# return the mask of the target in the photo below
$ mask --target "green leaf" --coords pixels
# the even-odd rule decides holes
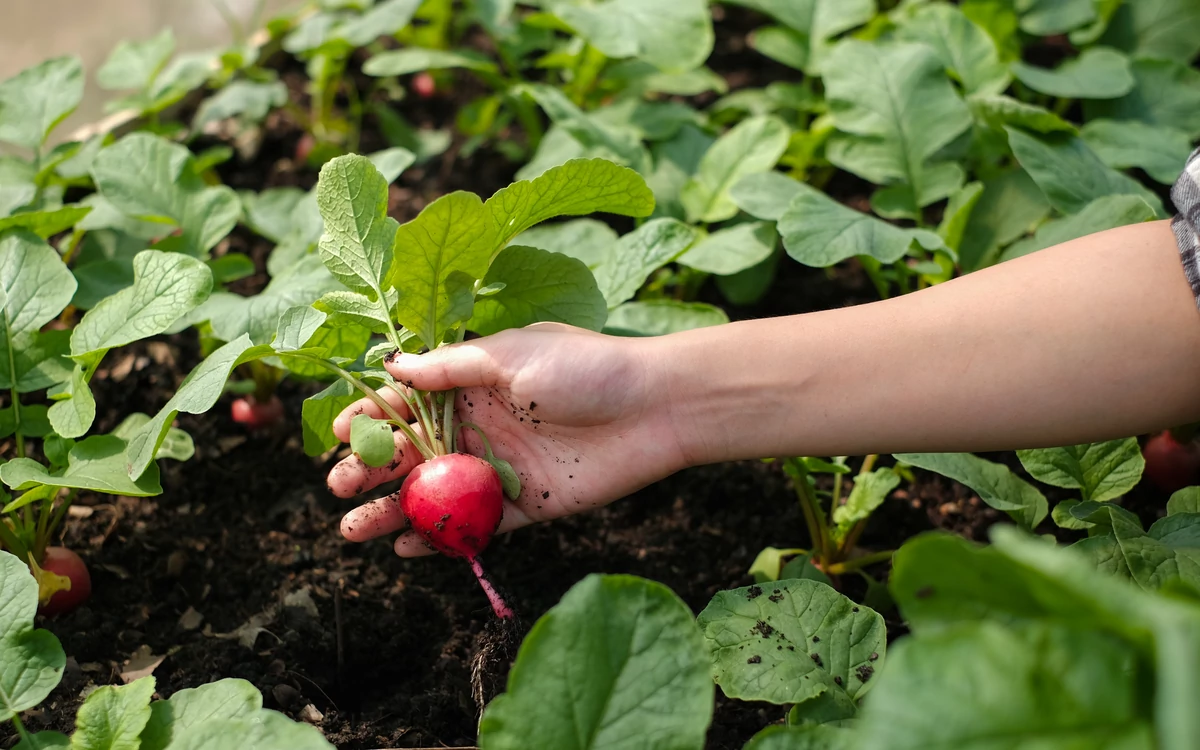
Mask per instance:
[[[38,604],[38,585],[26,564],[10,553],[0,550],[0,660],[5,666],[0,672],[0,721],[7,721],[42,702],[58,684],[62,676],[66,658],[58,639],[48,630],[35,630],[33,626]]]
[[[886,499],[889,494],[900,484],[901,477],[891,468],[882,468],[866,474],[860,474],[855,478],[853,488],[845,503],[834,508],[832,518],[834,525],[833,536],[840,543],[857,523],[868,518]]]
[[[1137,167],[1142,169],[1160,184],[1173,185],[1181,173],[1192,151],[1192,140],[1186,132],[1169,127],[1150,125],[1134,121],[1094,120],[1082,129],[1082,138],[1107,166],[1120,170]]]
[[[705,303],[661,299],[623,303],[610,311],[603,332],[613,335],[632,336],[656,336],[704,327],[724,324],[730,322],[727,314],[719,308]]]
[[[513,245],[506,248],[496,257],[483,280],[485,285],[504,284],[497,293],[475,300],[473,316],[466,327],[482,335],[488,335],[510,328],[521,328],[537,322],[558,322],[598,331],[603,327],[607,314],[607,305],[592,274],[581,260],[531,247]]]
[[[730,275],[745,270],[762,262],[772,255],[778,242],[778,235],[773,224],[765,221],[741,223],[712,233],[700,240],[677,259],[680,264],[703,272],[721,275]]]
[[[342,359],[352,362],[360,358],[371,340],[371,329],[355,324],[342,324],[334,325],[327,322],[318,328],[303,348],[317,356],[336,361]],[[293,375],[303,378],[318,380],[328,380],[337,376],[324,367],[309,361],[292,358],[285,358],[282,363]]]
[[[685,187],[697,172],[702,159],[716,140],[699,127],[690,124],[681,128],[674,138],[653,145],[652,150],[653,169],[646,175],[647,183],[654,193],[656,204],[652,218],[668,217],[686,221],[687,215],[681,196]]]
[[[493,225],[494,246],[493,256],[515,237],[533,226],[556,216],[575,216],[601,212],[637,217],[649,216],[654,208],[654,198],[644,180],[637,172],[604,159],[576,159],[548,170],[532,180],[516,182],[498,191],[486,201],[485,206]]]
[[[1097,15],[1092,0],[1016,0],[1016,8],[1021,13],[1020,22],[1021,29],[1030,35],[1043,36],[1066,33],[1094,21]]]
[[[1004,465],[987,461],[971,454],[961,453],[895,454],[896,461],[938,473],[966,485],[976,492],[985,503],[996,509],[1007,513],[1026,528],[1035,528],[1048,514],[1048,504],[1045,496],[1033,486],[1018,477]]]
[[[78,365],[74,368],[69,385],[68,397],[55,402],[48,410],[48,417],[51,425],[57,434],[65,438],[77,438],[85,434],[90,428],[96,416],[96,404],[89,387],[84,368]]]
[[[593,269],[599,287],[611,309],[634,297],[651,273],[680,256],[697,238],[697,230],[674,219],[661,218],[649,221],[619,239],[606,261]]]
[[[147,676],[123,686],[106,685],[98,688],[90,694],[80,707],[76,719],[76,728],[71,740],[71,750],[139,750],[140,745],[139,736],[150,718],[151,713],[150,702],[155,690],[155,680],[153,676]]]
[[[30,735],[28,741],[22,739],[12,750],[68,750],[70,746],[70,738],[58,732],[50,731],[45,731]]]
[[[52,236],[72,227],[89,214],[92,209],[88,206],[76,205],[69,205],[49,210],[24,212],[0,219],[0,232],[10,229],[21,228],[26,229],[44,239]]]
[[[1183,513],[1200,513],[1200,487],[1188,487],[1173,493],[1169,499],[1166,507],[1168,516]]]
[[[228,284],[254,275],[256,268],[253,260],[243,253],[235,252],[229,252],[217,258],[210,259],[207,264],[213,276],[214,284],[219,285]]]
[[[734,218],[738,208],[729,195],[730,188],[746,175],[772,170],[786,150],[791,133],[787,125],[774,115],[746,119],[719,138],[702,158],[696,175],[684,186],[680,196],[690,222],[714,223]]]
[[[1011,64],[1010,69],[1015,77],[1034,91],[1061,98],[1104,99],[1113,99],[1121,97],[1133,90],[1136,82],[1132,73],[1129,59],[1124,54],[1109,48],[1093,47],[1084,51],[1079,57],[1065,62],[1057,68],[1052,70],[1033,66],[1019,61]]]
[[[1179,580],[1193,587],[1200,585],[1200,514],[1180,513],[1159,520],[1146,533],[1136,515],[1112,504],[1083,503],[1071,508],[1071,514],[1091,530],[1088,538],[1072,546],[1090,556],[1099,570],[1109,574],[1131,579],[1145,590],[1154,591]]]
[[[156,36],[142,41],[121,41],[114,49],[106,61],[96,72],[96,79],[101,88],[109,90],[142,89],[148,88],[163,70],[175,49],[175,41],[172,29],[166,28]]]
[[[967,623],[928,637],[907,639],[893,650],[888,667],[862,713],[859,738],[863,747],[885,747],[901,750],[952,747],[967,750],[1002,747],[1148,748],[1157,746],[1148,704],[1143,699],[1135,659],[1126,645],[1110,635],[1090,629],[1042,622],[1009,628],[992,622]]]
[[[616,128],[581,110],[557,88],[543,84],[523,84],[512,89],[510,93],[515,96],[526,94],[533,98],[555,124],[547,133],[533,161],[517,173],[519,178],[524,179],[535,177],[547,169],[584,155],[605,158],[640,170],[647,156],[635,130],[628,128]],[[544,153],[552,149],[561,153]]]
[[[776,25],[759,27],[748,36],[749,45],[757,52],[781,64],[800,70],[812,68],[809,41],[804,35],[788,27]]]
[[[247,123],[257,123],[263,121],[272,109],[281,107],[287,103],[288,92],[285,84],[281,81],[260,82],[244,80],[239,80],[230,83],[202,102],[196,112],[191,125],[193,131],[202,132],[208,124],[236,117]]]
[[[968,104],[978,123],[1004,137],[1004,127],[1011,125],[1022,129],[1040,133],[1050,133],[1063,132],[1073,135],[1078,133],[1078,128],[1074,125],[1048,109],[1002,95],[995,96],[973,96],[968,99]]]
[[[1159,214],[1163,215],[1162,203],[1158,197],[1135,180],[1106,166],[1081,138],[1061,133],[1034,135],[1008,127],[1009,142],[1018,161],[1038,185],[1055,208],[1066,214],[1078,213],[1095,199],[1109,195],[1136,195],[1144,198]]]
[[[741,179],[731,188],[730,195],[735,204],[742,210],[757,218],[772,221],[778,221],[783,217],[794,198],[807,189],[806,184],[778,172],[773,171],[748,176]]]
[[[1139,121],[1147,124],[1179,129],[1194,137],[1200,135],[1200,72],[1184,64],[1165,60],[1135,59],[1132,64],[1132,72],[1137,84],[1130,93],[1119,99],[1084,102],[1084,110],[1088,120],[1106,118],[1125,121]]]
[[[538,621],[523,643],[509,676],[508,691],[489,704],[478,727],[481,750],[524,750],[531,747],[579,750],[630,745],[661,750],[701,750],[712,714],[713,689],[704,643],[686,605],[662,585],[631,576],[588,576],[569,590],[562,600]]]
[[[333,420],[340,412],[358,399],[361,393],[344,380],[338,379],[320,392],[304,400],[302,407],[302,430],[305,453],[310,456],[317,456],[329,450],[340,443],[332,431]]]
[[[985,30],[974,23],[955,6],[938,4],[921,6],[899,25],[900,39],[925,43],[935,51],[945,67],[962,85],[967,94],[999,94],[1008,87],[1010,77],[1006,66],[1002,63],[995,43]]]
[[[396,452],[392,428],[388,422],[375,419],[365,414],[359,414],[352,418],[350,440],[351,448],[367,466],[379,468],[386,465],[392,461]]]
[[[202,413],[212,408],[220,397],[230,373],[237,364],[272,354],[272,350],[267,346],[253,347],[249,337],[245,335],[218,348],[188,375],[175,394],[144,429],[130,439],[127,454],[127,469],[129,478],[139,477],[147,470],[166,435],[171,423],[179,412],[194,414]]]
[[[876,3],[872,0],[733,0],[738,4],[769,14],[787,27],[763,27],[751,36],[751,43],[758,51],[783,63],[802,70],[811,75],[819,75],[832,40],[840,34],[869,22],[876,15]]]
[[[972,271],[995,262],[1001,248],[1034,229],[1050,214],[1051,208],[1043,193],[1027,172],[1018,167],[1001,173],[984,181],[984,191],[970,216],[959,249],[960,263],[963,271]]]
[[[754,736],[743,750],[854,750],[857,737],[848,730],[824,725],[813,725],[804,727],[776,726],[768,727]]]
[[[33,165],[19,158],[8,156],[0,156],[0,217],[7,216],[32,202],[37,193],[36,172]]]
[[[381,37],[394,35],[408,27],[421,3],[421,0],[382,0],[358,17],[349,19],[338,27],[334,35],[353,47],[365,47]]]
[[[84,80],[81,60],[75,56],[52,58],[25,70],[0,83],[0,140],[33,151],[41,149],[51,131],[77,107],[83,96]]]
[[[82,362],[108,350],[166,331],[174,322],[207,300],[212,288],[212,273],[203,262],[182,254],[146,250],[133,258],[134,284],[103,300],[84,315],[71,335],[71,356]]]
[[[53,248],[35,236],[21,231],[0,234],[0,357],[0,385],[26,393],[59,381],[54,377],[44,378],[64,351],[52,343],[63,340],[60,334],[38,334],[39,329],[55,318],[69,302],[75,291],[76,281]]]
[[[326,741],[319,729],[304,723],[294,722],[284,715],[274,711],[263,709],[251,715],[233,719],[207,721],[192,728],[171,744],[169,750],[224,750],[235,747],[239,750],[335,750],[333,745]]]
[[[246,192],[241,195],[245,223],[256,233],[278,244],[291,232],[294,213],[308,194],[298,188],[290,187],[271,188],[258,193]]]
[[[269,343],[276,332],[279,318],[288,308],[311,305],[322,295],[340,287],[316,255],[305,255],[273,277],[260,294],[246,297],[224,292],[215,293],[188,318],[194,323],[207,319],[211,322],[215,336],[224,341],[231,341],[246,333],[255,344]]]
[[[333,159],[322,167],[317,189],[317,199],[325,229],[319,247],[322,260],[333,276],[354,291],[382,295],[385,279],[392,264],[391,247],[396,238],[397,223],[387,216],[387,183],[384,177],[366,157],[351,154]]]
[[[569,221],[540,226],[524,231],[513,239],[514,244],[537,248],[545,251],[563,254],[578,259],[590,268],[600,265],[609,255],[618,238],[618,233],[605,223],[594,219],[577,219]]]
[[[1104,502],[1122,496],[1136,485],[1140,479],[1145,464],[1136,439],[1128,439],[1056,448],[1018,451],[1018,456],[1023,466],[1035,479],[1054,486],[1070,489],[1080,489],[1084,501]]]
[[[310,306],[301,305],[287,309],[280,317],[277,327],[277,333],[271,344],[276,351],[294,351],[303,349],[316,332],[326,320],[326,314]]]
[[[912,213],[958,189],[956,183],[946,192],[932,189],[941,184],[942,165],[929,165],[930,158],[970,127],[971,113],[946,77],[942,63],[929,47],[918,43],[870,43],[849,39],[838,44],[830,53],[825,80],[827,97],[835,126],[840,132],[832,136],[827,146],[827,156],[833,164],[876,184],[905,186],[905,208]]]
[[[366,327],[374,333],[385,333],[392,325],[390,319],[379,305],[363,295],[346,291],[332,291],[321,296],[312,306],[328,315],[327,324],[334,326],[353,325]],[[387,296],[389,309],[395,305],[396,296],[392,294]]]
[[[552,12],[607,57],[616,59],[638,57],[665,71],[686,71],[703,64],[713,50],[714,32],[707,2],[703,0],[554,0],[547,4]]]
[[[971,182],[950,197],[937,231],[939,236],[949,249],[957,252],[963,243],[964,236],[970,224],[972,214],[984,193],[984,184],[980,182]]]
[[[262,711],[262,696],[252,683],[238,679],[224,679],[194,688],[186,688],[176,692],[166,701],[156,701],[150,704],[151,716],[141,736],[140,750],[167,750],[173,748],[176,740],[187,735],[197,727],[207,723],[254,717]]]
[[[906,255],[914,241],[929,249],[943,247],[941,240],[936,234],[923,230],[903,229],[843,205],[813,188],[805,187],[792,201],[778,223],[778,229],[788,255],[800,263],[814,267],[829,267],[854,256],[868,255],[884,263],[893,263]]]
[[[180,229],[181,233],[172,248],[195,257],[202,257],[233,229],[240,216],[240,203],[235,192],[226,186],[207,186],[195,171],[191,154],[186,147],[144,132],[134,132],[100,151],[93,164],[91,172],[99,194],[119,211],[129,217]],[[169,229],[164,228],[163,234],[169,234]]]
[[[473,308],[472,284],[485,275],[497,244],[494,224],[488,209],[475,194],[459,191],[441,197],[423,209],[416,219],[401,226],[395,237],[392,282],[399,293],[399,300],[395,310],[395,320],[419,336],[427,348],[435,348],[447,330],[471,317]]]
[[[1077,214],[1061,219],[1048,222],[1039,227],[1034,237],[1013,244],[1002,253],[1000,260],[1009,260],[1073,240],[1118,227],[1154,220],[1158,218],[1155,210],[1141,197],[1134,195],[1112,195],[1096,199]]]
[[[1116,46],[1129,52],[1135,57],[1168,59],[1184,63],[1191,63],[1200,51],[1200,12],[1190,0],[1136,0],[1126,3],[1115,13],[1109,25],[1108,32],[1100,41]]]
[[[194,443],[191,436],[182,429],[171,427],[155,456],[156,459],[170,459],[178,461],[186,461],[191,459],[195,451]],[[142,413],[132,413],[125,419],[109,434],[127,441],[143,428],[152,418]]]
[[[784,563],[784,558],[804,554],[805,550],[796,548],[786,549],[781,549],[773,547],[765,547],[759,553],[747,572],[760,584],[779,580]]]
[[[841,703],[848,703],[873,686],[872,678],[882,666],[886,643],[886,630],[882,616],[817,581],[792,579],[718,593],[696,620],[710,649],[714,679],[728,698],[784,704],[800,703],[831,693]]]
[[[162,493],[157,465],[150,465],[133,480],[125,473],[127,440],[111,435],[95,435],[78,442],[70,449],[68,465],[64,470],[51,472],[37,462],[27,458],[14,459],[0,466],[0,479],[13,490],[25,490],[41,484],[90,490],[111,494],[135,497],[158,495]]]
[[[74,367],[69,359],[69,331],[52,329],[31,334],[19,334],[10,339],[0,338],[0,389],[7,390],[15,389],[20,393],[28,393],[69,381]]]
[[[10,405],[0,410],[0,437],[8,437],[18,432],[27,437],[43,438],[53,431],[49,420],[47,406],[40,404],[21,404],[19,410]]]
[[[482,54],[469,49],[459,50],[446,50],[415,47],[407,47],[402,49],[383,52],[372,56],[363,66],[363,72],[368,75],[380,77],[405,75],[423,71],[456,68],[493,72],[497,70],[496,64]]]

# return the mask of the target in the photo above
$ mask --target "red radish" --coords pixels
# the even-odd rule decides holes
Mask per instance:
[[[1164,492],[1172,493],[1185,487],[1200,484],[1200,452],[1192,443],[1180,443],[1170,431],[1165,431],[1150,438],[1143,450],[1145,461],[1145,475],[1157,487]]]
[[[252,396],[236,398],[231,407],[231,416],[235,422],[245,425],[252,430],[264,429],[282,421],[284,414],[283,404],[278,396],[272,395],[268,402],[260,402]]]
[[[415,75],[412,80],[412,87],[414,92],[422,98],[427,99],[432,98],[436,93],[436,83],[432,75],[427,72],[420,72]]]
[[[63,587],[54,592],[46,603],[38,607],[41,613],[48,616],[54,616],[68,612],[78,607],[91,596],[91,581],[89,572],[83,560],[72,550],[62,547],[48,547],[39,566],[43,575],[47,573],[62,577],[66,582]]]
[[[305,132],[299,139],[295,148],[294,159],[297,164],[306,164],[310,154],[315,146],[315,137],[310,133]]]

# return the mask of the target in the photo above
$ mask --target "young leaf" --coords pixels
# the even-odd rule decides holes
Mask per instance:
[[[777,19],[783,26],[759,28],[751,37],[750,44],[760,53],[815,76],[820,74],[832,40],[842,33],[869,22],[876,14],[875,0],[733,0],[738,4],[763,12]]]
[[[1003,95],[994,96],[973,96],[968,99],[968,104],[978,124],[987,130],[984,134],[989,137],[994,133],[999,138],[1005,138],[1004,128],[1011,125],[1021,129],[1039,133],[1064,133],[1075,135],[1079,132],[1076,126],[1048,109]]]
[[[987,461],[971,454],[895,454],[896,460],[902,463],[935,472],[966,485],[979,494],[980,498],[991,507],[1007,513],[1026,528],[1035,528],[1048,514],[1048,502],[1040,491],[1014,474],[1004,465]]]
[[[984,191],[970,216],[959,248],[960,264],[964,271],[972,271],[995,262],[1001,248],[1031,231],[1051,213],[1051,207],[1042,192],[1027,172],[1017,167],[984,181]]]
[[[632,336],[658,336],[698,328],[724,324],[730,322],[727,314],[719,308],[708,304],[695,302],[683,302],[667,299],[658,299],[623,303],[610,311],[603,331],[611,335]]]
[[[262,82],[239,80],[227,85],[212,96],[202,102],[196,112],[191,125],[193,131],[201,133],[208,124],[236,117],[247,123],[258,123],[265,119],[272,109],[281,107],[287,103],[288,92],[285,84],[281,81]]]
[[[318,328],[307,342],[304,348],[319,357],[336,361],[340,360],[352,362],[361,357],[371,338],[371,332],[368,328],[357,325],[332,325],[327,322]],[[283,358],[282,365],[297,377],[317,380],[328,380],[338,376],[321,366],[309,361],[293,358]]]
[[[1035,478],[1047,484],[1068,489],[1080,489],[1084,501],[1102,502],[1120,497],[1134,487],[1140,479],[1145,463],[1135,438],[1049,449],[1018,451],[1018,456],[1025,469]]]
[[[401,226],[396,234],[391,283],[399,293],[395,320],[419,336],[427,347],[435,348],[449,328],[471,317],[473,306],[473,283],[485,275],[497,243],[494,225],[488,210],[475,194],[461,191],[443,196],[425,208],[416,219]]]
[[[4,218],[0,218],[0,232],[10,229],[23,228],[44,239],[69,229],[89,214],[92,209],[88,206],[78,205],[70,205],[44,211],[32,211],[20,213]]]
[[[181,429],[173,427],[168,430],[167,435],[155,456],[156,459],[170,459],[178,461],[186,461],[191,459],[195,451],[193,439],[188,433]],[[135,412],[126,417],[110,434],[123,440],[127,441],[143,428],[152,418],[148,415]],[[73,446],[75,441],[64,441]]]
[[[1096,199],[1077,214],[1048,222],[1039,227],[1034,237],[1025,239],[1010,246],[1001,254],[1000,260],[1005,261],[1096,233],[1122,226],[1154,220],[1158,217],[1156,211],[1142,197],[1135,195],[1111,195]]]
[[[495,63],[480,53],[467,49],[458,51],[410,47],[402,49],[386,51],[372,56],[363,66],[363,72],[368,75],[382,77],[406,75],[423,71],[456,68],[493,72],[497,70]]]
[[[834,694],[836,702],[847,704],[873,686],[871,679],[882,666],[886,645],[886,630],[882,617],[868,608],[859,606],[827,585],[815,581],[791,579],[718,593],[698,617],[697,623],[703,633],[711,655],[714,679],[728,697],[781,704],[803,703],[824,694]]]
[[[1008,627],[994,622],[966,623],[931,636],[908,639],[893,650],[888,667],[862,713],[859,739],[863,746],[916,750],[937,746],[976,750],[1000,746],[1111,747],[1148,748],[1156,745],[1152,713],[1139,684],[1140,666],[1127,646],[1109,634],[1083,626],[1037,623]]]
[[[294,222],[293,213],[297,207],[309,194],[297,187],[288,187],[270,188],[259,193],[245,192],[241,194],[244,219],[245,224],[256,233],[278,244],[292,231]]]
[[[386,277],[392,262],[391,248],[396,235],[397,223],[387,216],[387,181],[365,156],[347,155],[330,161],[322,168],[317,189],[317,199],[325,229],[319,247],[322,260],[334,277],[354,291],[382,296]]]
[[[946,77],[941,62],[926,45],[907,43],[870,43],[849,39],[838,44],[830,53],[825,78],[827,94],[834,123],[839,131],[828,142],[827,155],[831,163],[879,185],[901,185],[906,196],[900,203],[910,214],[958,189],[958,183],[946,187],[940,167],[928,164],[932,156],[971,126],[970,112]]]
[[[588,155],[599,156],[630,166],[640,171],[648,157],[635,132],[629,129],[615,128],[582,111],[557,88],[544,84],[523,84],[510,91],[515,96],[526,94],[533,98],[555,125],[544,139],[534,160],[517,174],[519,178],[535,177],[547,169],[564,163],[589,151]],[[561,153],[553,155],[546,153],[553,145]],[[556,132],[560,135],[557,141],[553,140]],[[566,141],[561,140],[567,135]]]
[[[683,188],[680,197],[690,222],[716,223],[736,216],[737,207],[729,195],[730,188],[746,175],[772,170],[786,149],[791,134],[787,124],[772,115],[745,120],[718,139],[701,160],[697,173]]]
[[[175,40],[171,28],[165,28],[157,36],[141,41],[121,41],[114,49],[106,61],[96,72],[96,79],[101,88],[109,90],[146,89],[163,70],[175,49]]]
[[[156,701],[150,704],[151,715],[141,735],[140,750],[166,750],[173,747],[176,739],[184,736],[198,726],[208,722],[252,718],[262,710],[262,696],[252,683],[238,679],[224,679],[194,688],[186,688],[175,692],[167,701]]]
[[[40,151],[50,132],[77,107],[83,97],[84,81],[81,60],[75,56],[53,58],[27,69],[0,83],[0,140],[35,152]]]
[[[303,400],[301,416],[302,430],[305,453],[310,456],[319,455],[341,443],[332,431],[333,420],[342,410],[357,400],[361,395],[358,390],[344,380],[339,378],[322,391]]]
[[[1143,169],[1157,182],[1167,185],[1173,185],[1181,173],[1192,151],[1192,140],[1186,132],[1169,127],[1150,125],[1135,121],[1093,120],[1082,129],[1082,138],[1107,166],[1120,170],[1136,167]]]
[[[697,236],[697,230],[676,220],[663,218],[649,221],[637,229],[620,238],[607,260],[593,270],[597,283],[607,302],[610,309],[634,297],[651,273],[679,256],[694,242]]]
[[[1162,216],[1162,202],[1156,195],[1133,179],[1106,166],[1081,138],[1061,133],[1034,135],[1008,127],[1009,142],[1018,161],[1043,191],[1052,205],[1065,214],[1079,213],[1092,201],[1103,196],[1129,194],[1143,197]]]
[[[235,365],[273,354],[273,350],[267,346],[254,347],[248,336],[244,335],[218,348],[188,375],[175,394],[145,428],[130,439],[126,453],[128,476],[136,480],[150,467],[154,457],[176,415],[180,412],[199,414],[211,409],[220,397],[230,373]]]
[[[316,255],[306,255],[274,277],[259,294],[248,297],[225,292],[217,292],[187,319],[192,323],[209,320],[217,337],[224,341],[231,341],[244,334],[249,335],[255,344],[268,343],[276,332],[279,317],[291,307],[310,305],[323,294],[338,288],[338,283],[330,274]]]
[[[17,231],[0,235],[0,384],[24,392],[48,385],[38,372],[44,372],[48,360],[58,360],[62,349],[48,345],[57,337],[36,334],[40,328],[55,318],[70,301],[75,291],[76,281],[53,248],[38,238],[25,232]]]
[[[573,216],[602,212],[637,217],[649,216],[654,208],[654,198],[641,176],[632,170],[603,159],[576,159],[548,170],[532,180],[517,182],[498,191],[486,201],[485,207],[492,221],[495,240],[493,256],[519,234],[548,219],[558,216]]]
[[[882,468],[855,478],[853,488],[845,504],[840,505],[833,509],[832,519],[834,524],[833,535],[839,542],[845,538],[855,524],[866,519],[885,501],[887,497],[900,483],[900,476],[891,468]]]
[[[0,721],[8,721],[20,713],[41,703],[59,683],[65,666],[65,654],[58,640],[49,630],[34,630],[33,624],[38,605],[38,585],[25,563],[11,553],[0,550],[0,661],[5,667],[0,672]]]
[[[377,420],[366,414],[359,414],[354,417],[351,423],[350,445],[352,449],[367,466],[379,468],[386,465],[393,460],[396,453],[392,427],[385,421]]]
[[[743,750],[853,750],[856,746],[857,736],[847,729],[823,725],[810,725],[801,727],[785,726],[772,726],[756,734]]]
[[[153,676],[146,676],[124,686],[105,685],[92,692],[79,708],[76,720],[76,728],[70,745],[77,750],[140,750],[139,737],[151,715],[150,702],[155,690],[156,683]]]
[[[858,255],[868,255],[884,263],[892,263],[905,256],[915,241],[930,250],[944,247],[940,238],[933,232],[901,228],[843,205],[811,187],[805,187],[791,202],[777,225],[788,255],[800,263],[814,267],[828,267]]]
[[[974,23],[957,7],[948,4],[922,5],[899,25],[900,39],[925,43],[935,51],[945,67],[962,85],[966,94],[1001,94],[1008,86],[1010,78],[1007,68],[1001,61],[996,45],[984,29]]]
[[[603,222],[593,219],[577,219],[569,221],[540,226],[524,231],[512,240],[516,244],[561,254],[581,260],[589,269],[598,266],[605,261],[618,239],[616,231]]]
[[[420,4],[420,0],[382,0],[358,17],[349,19],[338,27],[334,35],[353,47],[365,47],[381,37],[395,35],[409,25]]]
[[[957,253],[962,244],[974,210],[984,193],[984,184],[980,182],[971,182],[950,197],[937,231],[938,234],[949,249]]]
[[[96,404],[88,384],[83,366],[77,365],[73,370],[66,398],[55,402],[49,409],[47,415],[51,425],[58,435],[65,438],[77,438],[85,434],[90,428],[96,416]]]
[[[28,740],[21,740],[12,750],[69,750],[71,742],[69,737],[58,732],[52,731],[44,731],[30,735]]]
[[[1200,513],[1200,487],[1188,487],[1173,493],[1169,499],[1166,507],[1168,516],[1183,513]]]
[[[94,435],[76,443],[70,450],[67,468],[52,473],[39,463],[27,458],[14,459],[0,466],[0,479],[11,488],[17,490],[29,489],[37,485],[47,485],[75,488],[131,497],[155,496],[162,493],[158,466],[151,464],[133,480],[125,473],[127,440],[111,435]]]
[[[385,333],[392,325],[391,320],[380,306],[363,295],[354,292],[342,291],[332,291],[321,296],[312,306],[328,315],[327,324],[333,326],[363,326],[375,333]],[[387,301],[387,309],[394,307],[398,298],[393,290],[385,294]]]
[[[212,273],[203,262],[182,254],[146,250],[133,258],[134,284],[103,300],[83,316],[71,335],[71,354],[77,361],[84,362],[106,351],[165,331],[177,320],[207,300],[212,288]]]
[[[1061,34],[1071,31],[1094,21],[1096,16],[1093,0],[1018,0],[1016,7],[1021,14],[1020,21],[1021,29],[1030,35],[1041,36]]]
[[[510,328],[521,328],[537,322],[560,322],[592,330],[601,330],[607,317],[607,305],[592,274],[582,262],[568,256],[519,245],[509,245],[496,257],[483,280],[484,285],[503,284],[499,292],[475,300],[473,316],[466,327],[484,336]]]
[[[169,750],[220,750],[235,747],[239,750],[336,750],[316,727],[300,722],[294,722],[284,715],[275,711],[263,709],[253,714],[233,719],[216,719],[201,723],[184,732],[169,746]]]
[[[1128,51],[1135,57],[1172,60],[1184,63],[1192,62],[1200,50],[1200,18],[1190,0],[1138,0],[1124,3],[1113,16],[1106,35],[1100,41]]]
[[[1137,84],[1130,93],[1119,99],[1084,102],[1085,115],[1088,120],[1104,118],[1126,121],[1137,121],[1152,125],[1177,128],[1194,137],[1200,134],[1200,71],[1181,63],[1155,59],[1135,59],[1132,64],[1132,72]]]
[[[745,270],[762,262],[772,254],[778,242],[778,235],[773,224],[763,221],[741,223],[712,233],[699,241],[678,258],[679,264],[704,272],[720,275],[730,275]]]
[[[665,71],[686,71],[701,65],[712,51],[714,42],[712,20],[705,0],[604,0],[585,4],[567,0],[555,0],[547,4],[550,10],[607,57],[616,59],[638,57]]]
[[[1126,95],[1135,87],[1135,81],[1130,66],[1130,61],[1124,54],[1108,48],[1094,47],[1086,50],[1077,58],[1066,62],[1052,70],[1033,66],[1019,61],[1011,64],[1011,71],[1016,78],[1035,91],[1060,98],[1113,99]]]
[[[1097,569],[1110,574],[1131,579],[1146,591],[1155,591],[1176,580],[1195,586],[1200,585],[1200,515],[1189,513],[1177,514],[1157,521],[1148,532],[1144,531],[1138,518],[1130,512],[1111,504],[1084,503],[1072,508],[1071,514],[1092,530],[1089,537],[1075,544],[1073,548],[1088,554],[1095,562]]]
[[[488,750],[523,750],[527,748],[618,747],[636,736],[638,746],[690,750],[703,748],[712,710],[713,689],[704,644],[687,607],[667,587],[635,577],[590,575],[571,588],[560,602],[537,622],[521,648],[510,675],[507,691],[488,705],[479,725],[479,745]]]
[[[309,341],[325,321],[327,316],[322,312],[310,306],[301,305],[287,309],[280,317],[275,338],[271,343],[272,347],[277,351],[294,351],[305,348]]]
[[[772,221],[779,221],[786,212],[792,200],[807,189],[806,184],[778,172],[771,171],[747,176],[738,181],[731,189],[730,195],[735,204],[742,210],[757,218]]]

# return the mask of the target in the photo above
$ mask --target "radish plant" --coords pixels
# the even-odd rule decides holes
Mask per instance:
[[[360,415],[351,426],[351,448],[368,466],[384,466],[396,458],[392,430],[400,430],[426,462],[406,479],[399,500],[413,526],[441,552],[468,559],[502,620],[512,615],[486,580],[478,559],[499,522],[503,496],[516,498],[521,486],[513,468],[492,454],[486,437],[476,425],[457,421],[455,392],[427,393],[394,381],[380,365],[389,352],[428,349],[463,340],[469,330],[484,335],[541,321],[559,321],[599,331],[607,321],[608,299],[632,295],[649,271],[639,263],[612,266],[598,278],[578,259],[513,242],[524,232],[551,218],[600,212],[637,217],[649,216],[655,206],[651,192],[636,172],[602,159],[575,159],[530,181],[517,182],[484,201],[469,192],[450,193],[429,205],[416,219],[401,226],[387,215],[387,179],[366,156],[349,155],[333,159],[323,167],[315,195],[324,229],[317,247],[321,263],[343,288],[283,311],[271,342],[257,344],[247,332],[216,349],[190,376],[159,414],[129,441],[128,476],[141,476],[164,439],[170,423],[178,412],[198,413],[213,407],[234,367],[257,361],[334,376],[336,382],[306,401],[302,415],[306,451],[318,455],[337,443],[330,430],[334,414],[362,395],[378,404],[384,420]],[[476,431],[484,448],[484,460],[462,455],[462,430]],[[355,353],[340,347],[359,331],[380,340],[368,349],[364,339]],[[409,414],[399,413],[376,389],[389,388],[399,395]],[[634,248],[641,253],[671,239],[669,233]]]

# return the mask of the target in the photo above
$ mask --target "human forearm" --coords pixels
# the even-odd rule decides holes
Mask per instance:
[[[690,463],[781,455],[842,455],[910,451],[980,451],[1068,444],[1130,435],[1200,418],[1200,316],[1180,265],[1176,241],[1166,221],[1114,230],[1062,245],[893,300],[814,314],[745,322],[669,336],[651,344]]]

